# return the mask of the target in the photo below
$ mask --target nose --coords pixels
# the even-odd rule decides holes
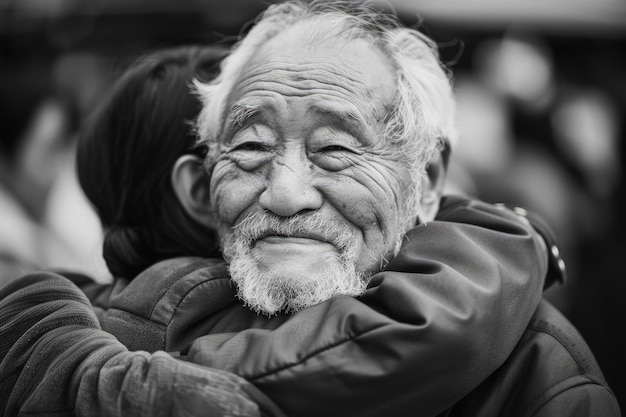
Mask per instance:
[[[303,211],[316,210],[320,208],[322,204],[322,197],[320,193],[312,184],[313,173],[308,162],[300,158],[293,157],[289,158],[285,158],[279,161],[273,161],[269,175],[267,188],[262,193],[259,198],[259,203],[263,209],[266,209],[279,216],[286,217],[292,216]]]

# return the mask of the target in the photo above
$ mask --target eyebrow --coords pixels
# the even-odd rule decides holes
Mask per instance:
[[[259,106],[250,104],[238,103],[234,103],[230,108],[228,114],[228,123],[232,126],[242,126],[249,120],[255,116],[259,111]]]
[[[331,105],[318,103],[313,106],[314,111],[338,122],[350,132],[360,136],[369,131],[369,126],[356,110],[349,109],[342,106]]]

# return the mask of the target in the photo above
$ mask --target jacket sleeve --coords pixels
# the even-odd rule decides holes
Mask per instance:
[[[174,359],[165,353],[130,352],[111,335],[101,330],[89,302],[76,286],[61,276],[50,273],[39,273],[23,277],[0,289],[0,400],[0,415],[9,416],[182,416],[240,416],[283,415],[260,391],[241,378],[223,371],[215,370]]]
[[[399,254],[384,271],[374,276],[364,294],[359,298],[340,296],[301,311],[275,329],[253,329],[231,334],[210,335],[198,338],[189,350],[189,359],[194,362],[234,372],[254,383],[292,417],[323,415],[360,416],[435,416],[467,394],[504,362],[521,336],[540,300],[548,262],[545,242],[526,219],[509,210],[471,201],[448,203],[436,221],[418,226],[408,233]]]

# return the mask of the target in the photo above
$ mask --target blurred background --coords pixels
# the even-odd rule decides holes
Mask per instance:
[[[553,287],[546,295],[576,325],[590,345],[622,406],[626,411],[626,359],[619,342],[626,331],[626,239],[624,195],[624,154],[626,103],[626,3],[622,0],[473,0],[391,0],[391,4],[407,24],[418,26],[438,42],[443,60],[453,71],[459,106],[458,119],[461,138],[453,153],[448,190],[472,194],[485,200],[521,206],[544,217],[556,233],[568,273],[566,285]],[[101,257],[101,230],[97,218],[76,183],[73,161],[76,131],[120,70],[138,55],[157,48],[189,43],[232,43],[253,18],[270,3],[256,0],[0,0],[0,277],[0,283],[33,268],[67,269],[85,273],[103,282],[110,279]]]

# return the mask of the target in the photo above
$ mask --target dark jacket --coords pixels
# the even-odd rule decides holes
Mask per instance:
[[[219,261],[190,258],[172,259],[153,266],[131,281],[119,281],[104,293],[86,289],[100,310],[101,325],[132,349],[179,351],[190,361],[233,371],[248,378],[278,404],[290,416],[340,415],[345,416],[383,416],[436,415],[465,396],[503,363],[518,341],[537,305],[548,266],[548,257],[544,242],[524,217],[506,209],[462,199],[447,198],[436,221],[417,227],[408,233],[400,253],[383,272],[375,275],[362,298],[338,297],[290,316],[280,316],[269,319],[247,310],[235,299],[225,265]]]
[[[471,393],[441,416],[448,417],[494,417],[498,416],[519,417],[616,417],[621,416],[617,400],[609,387],[590,349],[578,331],[552,306],[544,300],[539,306],[522,338],[504,364]]]

